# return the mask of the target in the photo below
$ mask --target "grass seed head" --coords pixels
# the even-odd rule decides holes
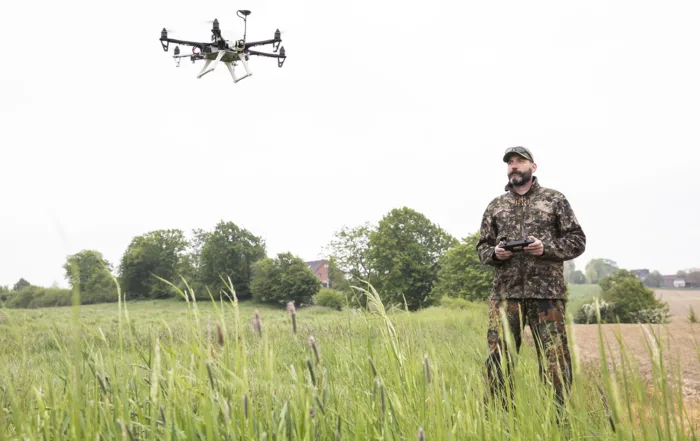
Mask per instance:
[[[262,320],[258,311],[256,310],[254,314],[253,321],[253,327],[254,331],[258,333],[260,335],[262,335]]]
[[[217,324],[217,341],[220,346],[224,346],[225,340],[222,328],[220,324]]]

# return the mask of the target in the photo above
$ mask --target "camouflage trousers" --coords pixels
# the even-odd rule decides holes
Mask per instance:
[[[572,380],[571,369],[571,361],[565,319],[565,303],[561,300],[526,299],[516,300],[491,300],[489,307],[489,322],[487,334],[489,350],[489,355],[486,361],[489,388],[492,398],[498,391],[505,404],[505,387],[504,374],[509,377],[510,391],[514,390],[512,379],[508,374],[513,368],[513,360],[506,343],[504,322],[505,318],[515,346],[515,350],[519,353],[522,341],[522,334],[525,324],[529,324],[535,343],[539,364],[539,376],[553,385],[558,404],[563,405],[565,393],[569,392]],[[500,365],[503,357],[508,360],[508,367]]]

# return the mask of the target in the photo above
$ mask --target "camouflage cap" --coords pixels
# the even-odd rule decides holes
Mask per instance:
[[[517,147],[513,147],[506,149],[503,159],[504,163],[508,161],[508,157],[512,154],[516,154],[532,162],[534,162],[533,156],[529,149],[524,147],[518,146]]]

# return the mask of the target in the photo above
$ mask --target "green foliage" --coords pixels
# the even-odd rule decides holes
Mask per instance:
[[[598,283],[602,279],[607,276],[611,274],[618,269],[617,263],[609,259],[600,258],[596,258],[589,261],[586,267],[586,275],[590,283]]]
[[[318,293],[321,287],[320,281],[307,266],[302,259],[288,253],[279,253],[275,259],[265,257],[253,265],[251,282],[250,287],[253,299],[258,302],[284,305],[290,301],[294,301],[296,305],[301,306],[311,303],[314,295]]]
[[[370,281],[376,273],[372,267],[370,252],[370,237],[377,229],[369,223],[365,223],[354,228],[344,227],[335,233],[329,245],[331,258],[337,266],[338,269],[350,275],[352,279],[357,280]]]
[[[313,303],[316,305],[332,308],[338,310],[342,310],[343,307],[346,306],[346,296],[342,292],[332,289],[325,288],[321,288],[317,294],[313,298]]]
[[[582,271],[578,270],[575,270],[571,275],[570,280],[571,278],[570,283],[579,285],[587,283],[587,279],[585,275]]]
[[[432,305],[434,301],[432,290],[439,270],[439,259],[451,247],[458,245],[458,241],[443,229],[429,221],[424,215],[406,207],[392,210],[380,220],[377,230],[370,234],[369,253],[371,266],[376,272],[376,281],[372,282],[382,295],[382,301],[390,305],[404,305],[404,299],[409,311]]]
[[[677,339],[649,336],[649,352],[631,353],[619,344],[610,348],[616,337],[599,346],[600,362],[588,362],[589,357],[573,357],[573,383],[559,422],[550,383],[540,377],[534,344],[525,340],[514,362],[512,408],[484,400],[487,386],[484,376],[486,313],[484,304],[469,308],[427,308],[414,314],[391,314],[373,296],[371,311],[338,312],[308,308],[296,311],[300,332],[293,334],[289,316],[280,310],[246,302],[182,304],[176,301],[147,301],[113,304],[80,308],[77,315],[71,308],[0,313],[0,410],[0,440],[271,440],[284,441],[341,440],[542,440],[696,440],[692,411],[683,400],[684,370],[664,362],[665,356],[652,358],[652,353],[675,354]],[[250,322],[257,308],[263,321],[262,334],[254,332]],[[644,376],[635,361],[648,357],[654,363]]]
[[[597,315],[600,314],[600,323],[615,323],[615,305],[606,301],[595,298],[593,302],[583,304],[576,312],[574,316],[574,322],[576,323],[587,324],[598,323],[598,319]]]
[[[8,299],[6,305],[9,308],[21,308],[26,309],[41,308],[57,306],[68,306],[72,304],[72,291],[67,289],[53,288],[46,288],[35,286],[28,286],[17,292]]]
[[[575,260],[567,260],[569,261],[565,261],[563,265],[564,269],[564,279],[566,283],[573,283],[572,281],[573,277],[573,273],[576,271],[576,267]]]
[[[619,269],[612,274],[601,279],[599,283],[603,292],[603,297],[606,301],[615,304],[615,315],[621,323],[662,323],[666,321],[669,313],[669,305],[657,298],[654,291],[646,287],[636,276],[633,271]]]
[[[461,310],[474,309],[478,308],[478,304],[472,301],[468,300],[464,298],[441,297],[439,302],[439,306],[449,309],[457,310]]]
[[[329,267],[328,270],[328,275],[330,283],[330,288],[340,291],[346,294],[350,294],[352,290],[350,281],[345,277],[345,273],[340,269],[336,261],[335,257],[331,256],[328,260]]]
[[[696,314],[691,305],[689,308],[689,314],[688,319],[690,323],[697,323],[697,319]]]
[[[199,274],[199,281],[210,288],[223,287],[222,278],[225,282],[230,278],[236,294],[239,299],[249,299],[251,295],[252,266],[261,259],[265,257],[265,245],[263,239],[254,235],[249,231],[239,227],[232,222],[221,221],[216,226],[213,232],[206,234],[201,250]],[[213,294],[220,289],[212,289]]]
[[[112,266],[103,256],[100,252],[93,250],[83,250],[75,254],[68,256],[67,260],[63,267],[65,271],[65,277],[73,288],[78,288],[80,293],[80,298],[82,304],[117,301],[116,287],[112,278]]]
[[[645,285],[651,288],[660,288],[664,286],[664,279],[662,275],[661,275],[659,271],[653,271],[645,278],[644,283]]]
[[[158,298],[171,297],[173,293],[170,287],[156,277],[177,282],[178,277],[177,270],[181,265],[182,256],[188,245],[187,241],[182,231],[178,229],[169,230],[157,230],[135,237],[129,245],[121,260],[120,269],[120,285],[128,298]]]
[[[31,286],[31,285],[28,281],[23,278],[20,278],[15,284],[12,289],[12,291],[18,292],[19,291],[24,290],[23,289]]]
[[[437,281],[434,286],[432,295],[436,298],[449,297],[465,299],[473,301],[489,299],[494,275],[493,267],[483,265],[477,256],[476,247],[480,234],[476,232],[463,239],[462,243],[456,245],[447,250],[439,259],[439,269],[437,275]]]

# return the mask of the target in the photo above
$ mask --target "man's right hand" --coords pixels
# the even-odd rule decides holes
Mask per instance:
[[[504,249],[500,247],[500,242],[495,248],[495,256],[497,260],[506,260],[512,256],[512,252]]]

